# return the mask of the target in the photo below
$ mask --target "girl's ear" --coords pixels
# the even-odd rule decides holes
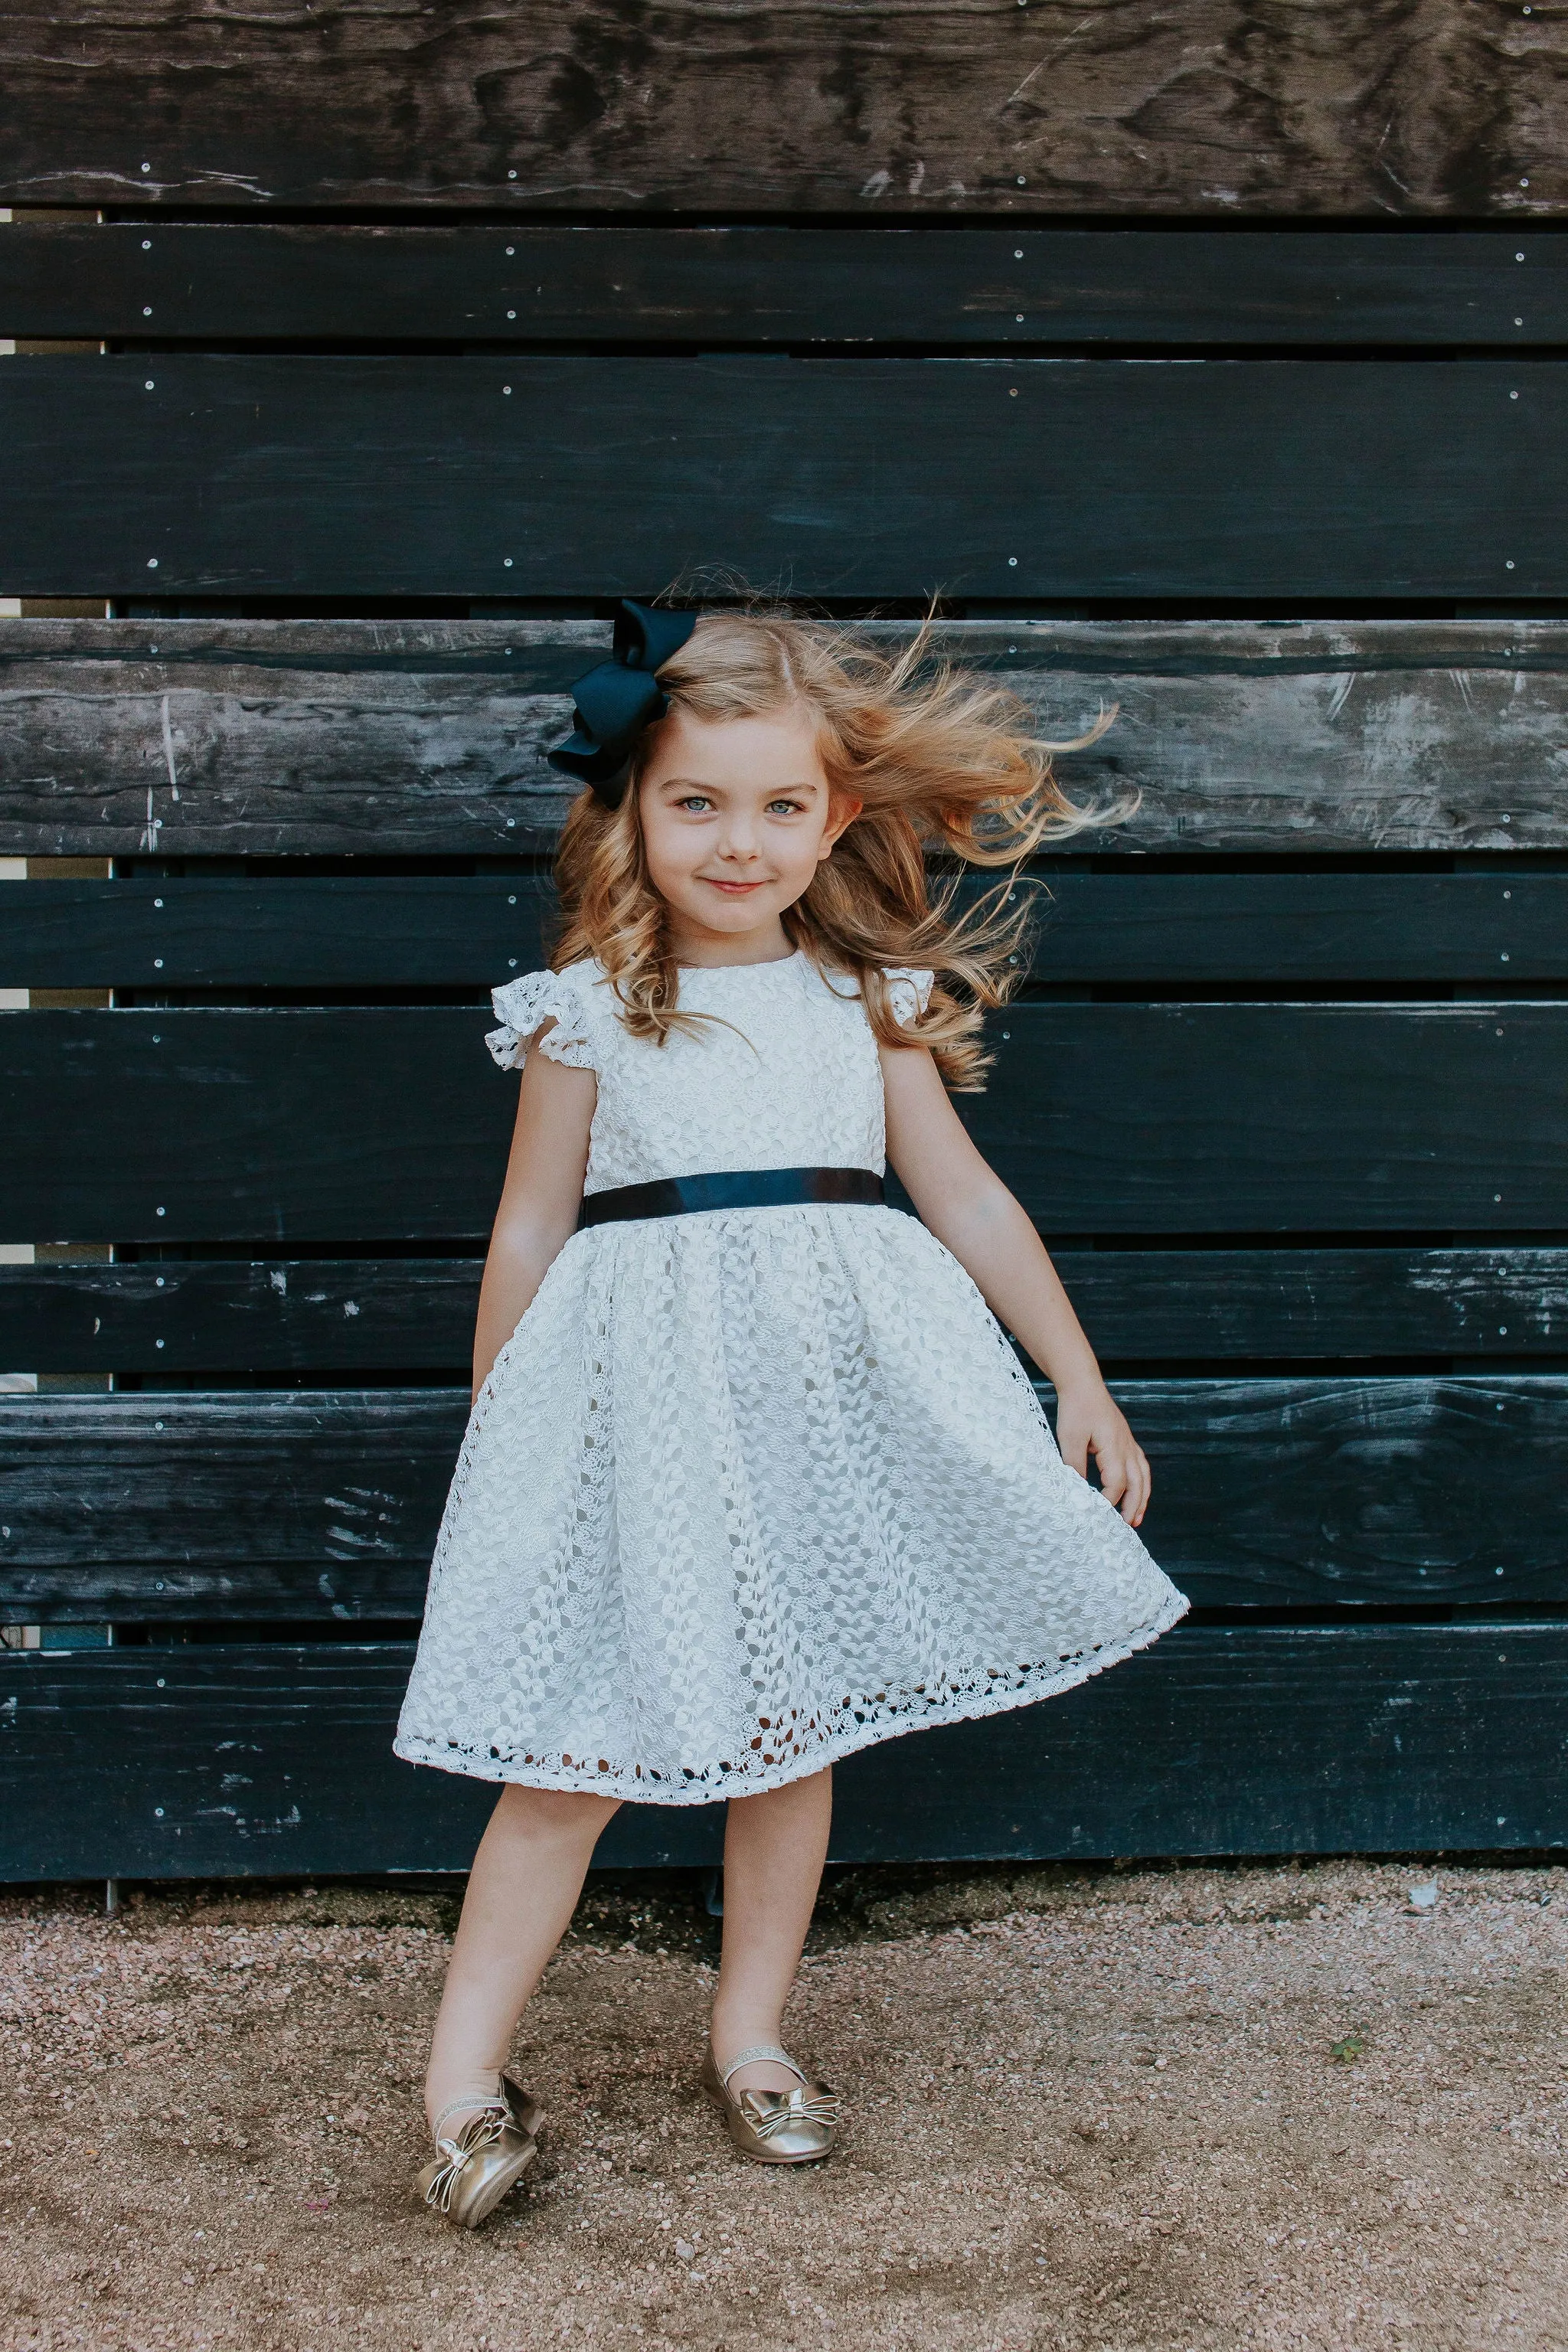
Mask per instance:
[[[826,859],[837,842],[852,823],[862,814],[864,805],[861,801],[836,794],[830,803],[829,817],[819,845],[818,856],[819,863]]]

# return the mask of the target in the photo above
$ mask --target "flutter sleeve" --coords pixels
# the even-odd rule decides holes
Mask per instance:
[[[597,1068],[592,1017],[580,985],[573,976],[546,971],[525,975],[492,990],[492,1008],[503,1025],[487,1034],[485,1043],[500,1068],[520,1070],[524,1066],[529,1043],[544,1022],[555,1024],[537,1044],[547,1057],[574,1067]]]
[[[934,982],[934,973],[930,970],[909,968],[889,968],[884,972],[889,1006],[897,1022],[903,1026],[911,1025],[927,1008]]]

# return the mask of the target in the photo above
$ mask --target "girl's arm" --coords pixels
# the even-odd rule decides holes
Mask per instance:
[[[929,1049],[883,1046],[880,1050],[886,1096],[889,1158],[925,1224],[963,1265],[1000,1321],[1012,1331],[1054,1386],[1058,1400],[1057,1440],[1066,1465],[1087,1477],[1089,1454],[1094,1454],[1103,1492],[1133,1528],[1142,1523],[1151,1490],[1151,1467],[1105,1386],[1098,1364],[1054,1267],[1027,1215],[973,1146],[954,1110]]]
[[[575,1227],[587,1165],[589,1133],[597,1095],[594,1071],[569,1066],[530,1050],[521,1074],[518,1111],[503,1192],[492,1230],[479,1297],[473,1360],[473,1395],[476,1399],[500,1352],[531,1303],[550,1265]]]

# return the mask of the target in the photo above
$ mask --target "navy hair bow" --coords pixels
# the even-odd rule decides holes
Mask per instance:
[[[591,669],[574,684],[575,728],[568,740],[547,755],[551,763],[589,786],[607,807],[617,808],[624,794],[630,761],[645,727],[668,713],[668,703],[655,673],[689,640],[696,623],[697,614],[653,609],[624,600],[614,622],[613,657]]]

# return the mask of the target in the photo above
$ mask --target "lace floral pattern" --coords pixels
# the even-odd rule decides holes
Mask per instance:
[[[499,1358],[470,1417],[437,1548],[423,1633],[395,1745],[405,1758],[479,1777],[675,1804],[779,1786],[867,1744],[932,1723],[994,1713],[1071,1686],[1157,1637],[1187,1605],[1110,1504],[1063,1466],[1030,1383],[966,1273],[915,1220],[881,1207],[810,1205],[607,1224],[572,1236]],[[706,1170],[786,1165],[882,1166],[882,1100],[877,1050],[858,1002],[795,957],[784,963],[682,974],[682,1004],[718,1018],[661,1048],[627,1038],[591,966],[510,983],[495,996],[514,1067],[521,1042],[553,1017],[541,1048],[598,1071],[589,1189]],[[910,1019],[930,975],[907,974]]]

